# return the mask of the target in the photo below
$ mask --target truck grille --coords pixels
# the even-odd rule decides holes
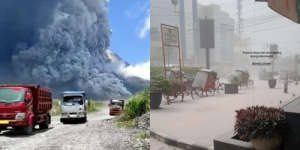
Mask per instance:
[[[70,113],[68,114],[70,115],[77,115],[77,112],[72,112]]]
[[[17,114],[9,113],[0,113],[0,120],[9,119],[15,119],[15,115]]]

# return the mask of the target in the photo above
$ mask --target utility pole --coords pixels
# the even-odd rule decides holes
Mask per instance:
[[[184,61],[186,58],[186,38],[185,33],[186,35],[185,22],[185,17],[184,4],[184,0],[179,0],[179,5],[180,9],[179,16],[180,22],[180,26],[181,42],[182,58],[182,64],[184,67]]]
[[[210,69],[210,60],[209,49],[207,46],[206,51],[206,69]],[[208,34],[206,37],[206,41],[208,44]],[[207,21],[207,16],[206,19]]]

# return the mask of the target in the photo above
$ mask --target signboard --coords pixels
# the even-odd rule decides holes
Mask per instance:
[[[268,6],[273,10],[278,13],[284,16],[297,23],[300,23],[300,0],[257,0],[255,1],[262,2],[268,2]]]
[[[277,59],[277,54],[276,54],[278,51],[278,45],[270,45],[270,53],[274,56],[270,58],[273,59],[271,58],[276,59]]]
[[[200,32],[200,48],[215,48],[214,26],[214,20],[212,20],[200,19],[199,22],[200,28],[199,26]]]
[[[164,45],[172,45],[177,46],[178,44],[178,33],[176,29],[165,27],[162,28],[163,32],[162,30],[163,34],[163,41]]]

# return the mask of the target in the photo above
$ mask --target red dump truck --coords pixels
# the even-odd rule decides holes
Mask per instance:
[[[35,125],[39,125],[39,129],[47,129],[51,121],[50,111],[52,107],[52,95],[51,90],[45,87],[38,85],[0,85],[0,134],[2,130],[7,130],[11,127],[16,130],[21,130],[25,134],[30,135],[34,129]]]
[[[124,110],[124,100],[121,100],[111,99],[108,104],[109,108],[109,115],[117,115],[121,114]]]

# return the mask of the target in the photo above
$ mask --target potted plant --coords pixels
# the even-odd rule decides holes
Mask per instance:
[[[230,75],[228,78],[228,80],[230,83],[225,84],[225,94],[233,94],[238,93],[238,87],[241,81],[241,80],[238,76],[234,75]]]
[[[245,109],[236,110],[236,121],[234,127],[235,134],[243,141],[251,141],[253,147],[257,150],[277,150],[281,145],[284,135],[288,132],[286,124],[284,109],[279,108],[260,106],[253,106]]]
[[[268,73],[271,78],[269,79],[268,80],[268,84],[270,88],[275,88],[277,79],[274,79],[274,76],[278,74],[276,71],[272,72],[272,71]]]
[[[169,95],[172,93],[172,85],[171,81],[170,81],[163,76],[160,75],[158,76],[151,77],[150,82],[150,108],[153,109],[157,109],[161,103],[162,99],[162,94]]]

